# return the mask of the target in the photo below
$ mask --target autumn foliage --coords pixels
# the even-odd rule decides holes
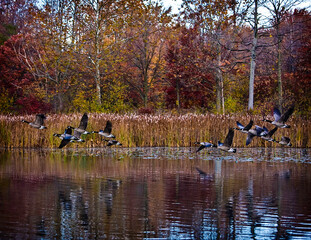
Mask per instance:
[[[203,50],[199,45],[203,44],[197,29],[193,28],[188,29],[186,28],[182,28],[177,39],[169,43],[166,55],[167,69],[166,77],[169,84],[166,88],[166,103],[168,108],[176,107],[188,109],[192,107],[202,108],[210,108],[211,104],[213,101],[213,90],[214,82],[213,77],[206,67],[205,61],[209,61],[209,55],[205,54]]]
[[[120,0],[84,1],[61,0],[58,4],[47,2],[39,7],[33,2],[13,1],[10,6],[0,6],[0,73],[0,113],[75,112],[126,112],[136,110],[142,113],[154,113],[159,109],[221,112],[220,107],[227,113],[244,112],[247,108],[252,30],[246,16],[253,13],[247,7],[241,8],[238,1],[211,1],[198,6],[198,1],[185,1],[181,12],[177,16],[157,2]],[[267,112],[279,101],[277,78],[281,70],[283,85],[283,107],[295,103],[298,113],[309,115],[311,102],[310,60],[311,44],[310,12],[304,10],[292,9],[283,13],[278,26],[278,37],[277,39],[275,21],[271,18],[269,28],[260,28],[256,60],[255,89],[255,108],[258,113]],[[281,57],[282,68],[278,69],[277,55]],[[281,55],[276,48],[280,38]]]
[[[14,35],[0,47],[0,65],[1,79],[0,84],[1,94],[0,92],[1,99],[0,110],[4,113],[8,113],[14,111],[21,113],[32,113],[45,112],[50,110],[50,105],[47,103],[37,94],[35,84],[36,86],[36,81],[31,73],[21,61],[16,56],[15,48],[22,36]]]

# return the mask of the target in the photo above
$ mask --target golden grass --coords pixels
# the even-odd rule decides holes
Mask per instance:
[[[210,141],[216,144],[218,140],[223,141],[228,131],[229,127],[236,127],[236,121],[240,121],[242,124],[246,125],[252,117],[254,124],[261,126],[265,125],[268,129],[272,129],[272,125],[260,121],[262,116],[238,115],[192,114],[176,115],[172,114],[152,115],[122,114],[111,114],[89,113],[88,131],[104,129],[107,120],[111,121],[113,125],[112,132],[124,147],[145,147],[149,146],[160,147],[185,147],[194,146],[194,142],[199,141]],[[30,148],[57,148],[61,141],[59,138],[53,137],[53,133],[63,133],[64,129],[69,125],[77,127],[83,114],[74,114],[54,114],[48,115],[45,124],[49,129],[43,130],[39,130],[32,128],[26,124],[21,122],[22,118],[31,122],[35,119],[35,115],[17,116],[0,116],[0,147],[13,148],[13,147]],[[310,121],[300,118],[296,116],[292,116],[288,122],[291,127],[290,129],[278,129],[274,136],[278,140],[283,136],[287,136],[291,138],[293,147],[306,147],[311,146],[311,126]],[[71,147],[102,147],[106,146],[106,142],[97,134],[91,134],[82,136],[87,141],[84,143],[70,143]],[[233,147],[245,147],[246,134],[236,131],[233,142]],[[264,141],[255,137],[249,147],[261,147],[266,146],[279,147],[280,145]]]

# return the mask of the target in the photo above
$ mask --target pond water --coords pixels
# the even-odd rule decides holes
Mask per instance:
[[[235,155],[204,149],[196,155],[195,148],[131,148],[69,149],[61,150],[0,150],[0,239],[29,239],[214,239],[311,239],[311,150],[305,149],[281,148],[277,149],[265,148],[241,148]],[[195,167],[205,170],[206,175],[199,175]]]

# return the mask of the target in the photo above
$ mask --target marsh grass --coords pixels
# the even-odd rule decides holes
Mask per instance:
[[[121,143],[126,147],[148,147],[152,146],[159,147],[185,147],[194,146],[194,142],[199,141],[210,141],[216,144],[218,140],[223,142],[230,127],[236,127],[236,121],[240,121],[242,124],[246,125],[252,117],[254,124],[261,126],[265,125],[270,130],[273,126],[261,121],[262,116],[236,115],[192,114],[177,115],[171,114],[155,115],[139,114],[109,114],[89,113],[88,131],[104,129],[107,120],[111,121],[113,125],[112,132]],[[21,122],[22,118],[31,122],[35,117],[35,115],[18,116],[0,116],[0,147],[13,148],[13,147],[28,148],[57,148],[61,141],[59,138],[53,137],[53,133],[63,133],[64,129],[69,125],[78,127],[82,114],[52,114],[47,116],[45,123],[48,129],[44,130],[39,130],[32,128],[28,125]],[[280,140],[281,136],[287,136],[291,138],[293,147],[306,147],[311,146],[311,126],[309,121],[293,115],[288,122],[292,127],[289,129],[278,129],[274,136],[275,139]],[[85,143],[70,143],[71,147],[77,148],[84,147],[105,147],[106,143],[99,134],[91,134],[83,136]],[[233,142],[233,147],[245,147],[246,134],[236,131]],[[255,137],[249,147],[280,147],[275,143],[270,143]]]

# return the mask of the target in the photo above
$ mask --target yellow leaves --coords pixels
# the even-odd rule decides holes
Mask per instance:
[[[220,67],[227,66],[225,65],[230,65],[230,62],[227,60],[225,60],[220,63]]]
[[[11,109],[13,106],[14,100],[12,96],[10,96],[7,90],[2,88],[0,91],[0,113],[5,113],[3,114],[11,113]]]

